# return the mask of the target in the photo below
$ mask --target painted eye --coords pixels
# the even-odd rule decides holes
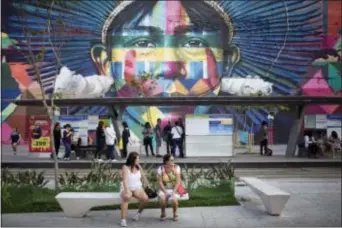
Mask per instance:
[[[189,48],[197,48],[204,47],[205,45],[201,40],[195,39],[191,39],[193,40],[188,40],[184,45],[184,47]]]
[[[134,47],[143,48],[155,48],[156,46],[155,44],[148,40],[140,40],[136,41],[133,45]]]

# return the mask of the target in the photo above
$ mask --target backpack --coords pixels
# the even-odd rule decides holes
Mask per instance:
[[[267,156],[272,156],[273,152],[272,149],[268,148],[267,149],[267,150],[265,154]]]

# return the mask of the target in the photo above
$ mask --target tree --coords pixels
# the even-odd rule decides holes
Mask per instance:
[[[54,143],[54,136],[53,132],[55,121],[55,112],[57,108],[54,104],[54,99],[60,95],[54,94],[53,90],[51,94],[46,94],[44,86],[41,71],[42,64],[48,51],[52,52],[55,59],[55,76],[62,65],[60,56],[62,55],[60,51],[64,43],[64,39],[60,39],[59,35],[65,33],[65,24],[61,15],[52,15],[55,6],[66,8],[65,1],[59,0],[37,0],[36,3],[38,4],[39,10],[46,10],[47,16],[46,23],[42,29],[35,29],[29,26],[30,21],[25,19],[27,15],[24,9],[26,2],[24,1],[18,1],[20,11],[19,12],[23,31],[25,48],[22,52],[33,71],[34,75],[34,79],[39,85],[42,98],[42,102],[51,124],[50,135],[52,153],[54,161],[54,170],[55,188],[58,189],[58,170],[59,166]],[[38,49],[32,45],[32,40],[38,41],[37,40],[41,41],[41,47]],[[72,3],[77,2],[73,0]]]

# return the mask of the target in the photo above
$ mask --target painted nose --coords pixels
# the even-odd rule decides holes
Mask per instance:
[[[179,80],[185,79],[187,74],[185,62],[179,61],[179,59],[174,59],[174,61],[169,61],[165,62],[165,66],[164,71],[165,79],[170,79],[174,80],[178,79]]]

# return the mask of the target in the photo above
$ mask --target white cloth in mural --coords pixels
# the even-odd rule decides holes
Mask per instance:
[[[264,80],[258,76],[252,76],[248,75],[246,78],[240,77],[223,78],[221,81],[221,91],[227,93],[234,95],[241,96],[247,96],[259,93],[263,95],[271,95],[273,91],[273,83],[268,82]]]
[[[63,98],[95,98],[104,96],[109,90],[114,81],[112,77],[105,76],[101,75],[93,75],[85,77],[79,74],[75,74],[75,72],[71,70],[64,66],[60,69],[60,73],[56,76],[55,89],[55,93],[61,93]]]

